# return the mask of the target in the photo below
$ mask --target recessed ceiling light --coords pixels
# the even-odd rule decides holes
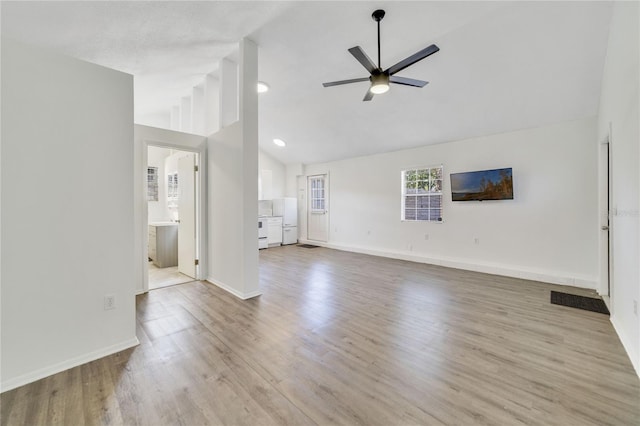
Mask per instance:
[[[257,86],[257,91],[258,93],[262,93],[267,92],[270,88],[270,87],[267,83],[260,81],[258,81]]]
[[[279,139],[275,138],[277,139],[273,139],[274,144],[280,147],[282,147],[286,146],[286,144],[283,140]]]

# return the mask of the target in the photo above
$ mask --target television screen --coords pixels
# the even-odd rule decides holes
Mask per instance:
[[[450,173],[452,197],[452,201],[471,201],[494,200],[513,199],[513,189],[512,168],[499,169],[457,173]]]

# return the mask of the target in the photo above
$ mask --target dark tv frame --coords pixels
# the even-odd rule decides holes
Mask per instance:
[[[510,200],[514,200],[513,191],[513,171],[511,167],[504,168],[454,173],[450,173],[451,193],[452,201],[487,201]],[[502,170],[509,170],[508,175],[510,179],[510,193],[502,191],[498,193],[494,192],[487,192],[487,189],[476,192],[455,192],[454,183],[454,176],[464,176],[468,178],[473,178],[479,181],[479,177],[473,175],[487,176],[493,174],[494,176]],[[488,181],[493,184],[498,183],[501,181],[496,182],[492,180]]]

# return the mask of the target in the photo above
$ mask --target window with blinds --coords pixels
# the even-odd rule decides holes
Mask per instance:
[[[434,167],[429,167],[402,171],[402,200],[401,219],[405,221],[421,221],[442,222],[442,205],[443,201],[442,186],[443,166],[436,166]]]
[[[147,201],[158,201],[158,167],[147,167]]]

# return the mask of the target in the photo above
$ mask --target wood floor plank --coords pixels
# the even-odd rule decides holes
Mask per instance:
[[[1,394],[0,425],[112,425],[424,425],[478,424],[539,425],[640,425],[640,383],[606,315],[549,304],[550,290],[593,296],[593,291],[318,248],[312,250],[289,246],[260,251],[261,297],[243,301],[209,283],[193,282],[155,290],[137,298],[137,334],[141,345]]]

